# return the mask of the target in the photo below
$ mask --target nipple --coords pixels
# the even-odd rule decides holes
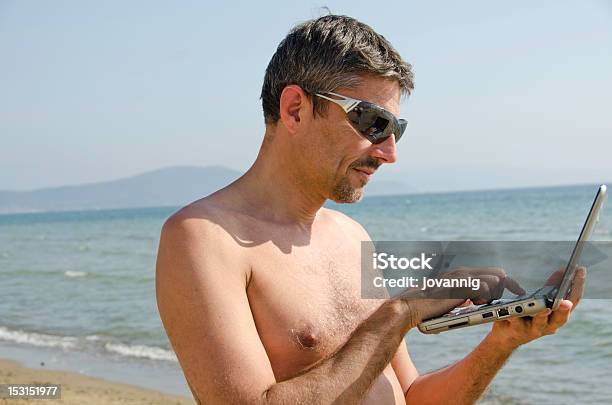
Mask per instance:
[[[319,334],[315,328],[309,326],[302,329],[296,330],[292,330],[295,338],[299,346],[303,349],[310,350],[314,350],[318,346],[320,342],[320,338]]]

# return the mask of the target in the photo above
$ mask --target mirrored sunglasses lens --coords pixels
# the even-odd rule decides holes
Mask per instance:
[[[365,137],[373,143],[379,143],[384,141],[388,135],[384,136],[384,133],[389,124],[389,120],[379,114],[379,112],[374,109],[364,108],[366,107],[357,106],[347,114],[349,119],[361,133]]]
[[[363,131],[367,129],[374,123],[376,119],[376,115],[373,111],[357,106],[347,114],[350,120],[356,127],[359,131]]]

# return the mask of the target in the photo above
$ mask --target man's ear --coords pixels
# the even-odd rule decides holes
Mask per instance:
[[[302,121],[306,117],[302,116],[307,113],[311,107],[311,103],[308,97],[301,87],[297,85],[287,85],[283,90],[280,97],[280,120],[290,133],[295,133]]]

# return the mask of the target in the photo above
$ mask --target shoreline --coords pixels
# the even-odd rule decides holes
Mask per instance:
[[[81,376],[108,382],[112,384],[117,383],[139,388],[145,391],[152,391],[164,394],[171,397],[175,396],[191,399],[191,393],[185,381],[181,370],[177,363],[165,361],[159,361],[110,355],[96,352],[69,350],[56,347],[41,347],[13,343],[0,340],[0,361],[14,362],[22,367],[33,371],[47,372],[70,373],[77,377]],[[0,383],[4,383],[5,377],[1,372],[0,375]],[[0,364],[0,372],[3,368]],[[0,399],[0,405],[4,404]]]
[[[89,403],[102,404],[147,404],[160,405],[165,404],[190,405],[195,403],[192,398],[176,395],[166,394],[158,391],[127,384],[109,381],[104,379],[66,371],[30,368],[15,360],[0,358],[0,380],[4,384],[61,384],[61,399],[53,401],[54,403],[72,405],[79,405]],[[31,399],[27,400],[23,399],[13,400],[0,398],[0,405],[15,403],[24,404],[38,404],[40,400]]]

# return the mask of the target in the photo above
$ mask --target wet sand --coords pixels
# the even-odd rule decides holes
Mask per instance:
[[[191,398],[166,394],[130,385],[112,382],[101,379],[70,372],[26,368],[15,361],[0,359],[0,384],[61,384],[61,400],[45,400],[44,403],[73,405],[92,404],[100,405],[113,404],[121,405],[125,404],[180,405],[192,405],[196,402]],[[17,404],[40,404],[42,400],[28,399],[0,399],[0,405]]]

